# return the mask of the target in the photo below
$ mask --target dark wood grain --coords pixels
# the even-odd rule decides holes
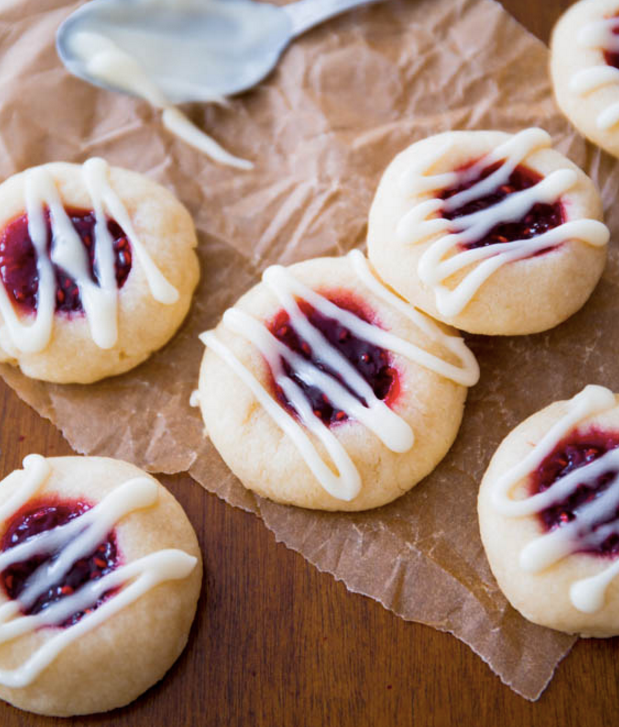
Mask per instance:
[[[478,657],[454,638],[427,627],[403,622],[373,601],[348,593],[343,585],[318,572],[298,555],[277,544],[258,519],[227,506],[186,477],[162,478],[185,507],[199,535],[207,568],[206,589],[188,648],[165,680],[129,707],[107,715],[71,720],[44,719],[18,711],[0,702],[0,726],[5,727],[112,724],[119,727],[177,727],[223,725],[227,727],[300,727],[304,726],[443,727],[450,725],[489,727],[569,726],[604,727],[617,723],[616,706],[619,695],[616,661],[617,640],[581,641],[557,671],[557,675],[538,703],[532,705],[508,690]],[[3,423],[0,433],[1,475],[19,466],[24,455],[34,451],[50,455],[72,453],[58,431],[19,401],[5,385],[0,383]],[[568,0],[503,0],[503,4],[529,29],[546,41],[553,23]]]

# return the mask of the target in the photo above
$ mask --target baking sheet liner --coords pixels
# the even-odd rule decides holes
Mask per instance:
[[[360,514],[317,513],[276,505],[245,492],[204,437],[199,413],[188,406],[203,350],[198,338],[271,263],[289,263],[314,256],[341,254],[364,243],[368,209],[381,172],[398,151],[423,136],[457,128],[494,128],[513,132],[535,124],[551,132],[557,147],[590,173],[602,191],[612,232],[619,231],[619,212],[613,204],[619,190],[619,174],[613,161],[585,144],[555,109],[547,75],[548,50],[491,0],[390,0],[354,11],[310,32],[290,46],[277,70],[259,88],[231,101],[229,107],[189,106],[190,116],[233,152],[257,163],[252,173],[218,167],[166,133],[156,111],[138,100],[93,88],[65,72],[54,51],[54,34],[59,23],[79,4],[58,0],[10,2],[0,12],[0,177],[52,160],[81,162],[93,154],[146,174],[173,190],[192,212],[199,232],[202,278],[190,316],[171,344],[131,373],[90,386],[60,386],[31,381],[6,364],[0,374],[26,402],[58,426],[76,451],[124,458],[154,472],[189,472],[204,488],[261,517],[279,540],[346,584],[349,590],[367,595],[405,619],[453,633],[480,655],[508,686],[528,699],[537,698],[576,639],[528,623],[507,604],[491,576],[478,535],[476,497],[479,480],[497,444],[519,421],[555,399],[572,397],[585,383],[599,383],[619,391],[619,340],[614,331],[619,309],[617,253],[613,241],[605,276],[585,309],[549,333],[518,338],[469,337],[482,369],[481,382],[470,392],[461,433],[448,456],[422,484],[390,506]]]

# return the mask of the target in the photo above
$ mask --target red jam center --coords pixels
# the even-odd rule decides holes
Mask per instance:
[[[575,431],[562,440],[546,458],[532,476],[530,482],[530,491],[532,495],[546,490],[557,481],[575,470],[598,459],[611,450],[619,447],[619,433],[605,432],[594,429],[585,432]],[[580,483],[571,496],[555,505],[544,510],[538,515],[545,530],[552,530],[576,519],[575,511],[584,504],[592,501],[608,488],[618,471],[610,469],[593,481]],[[611,534],[596,548],[586,547],[580,548],[578,552],[586,552],[606,556],[619,556],[619,535]],[[619,509],[609,511],[606,517],[595,525],[594,530],[619,518]]]
[[[619,68],[619,52],[615,52],[609,51],[604,50],[603,53],[606,64],[615,68]],[[619,35],[619,24],[611,30],[615,35]],[[619,15],[615,15],[613,19],[619,19]]]
[[[26,214],[10,222],[4,229],[0,237],[0,276],[8,293],[19,307],[29,313],[35,312],[37,308],[37,295],[39,283],[36,253],[28,231],[28,218]],[[66,208],[66,211],[88,254],[91,280],[99,282],[94,263],[94,229],[96,221],[93,211]],[[56,278],[56,312],[77,313],[83,310],[78,288],[74,280],[61,268],[53,265]],[[118,288],[124,285],[131,269],[132,255],[129,241],[120,226],[114,220],[109,220],[107,225],[114,242],[115,269]],[[52,236],[49,210],[46,210],[48,249],[51,250]]]
[[[391,404],[396,400],[399,390],[399,379],[397,370],[393,366],[392,357],[389,352],[355,336],[352,332],[337,320],[323,315],[305,301],[298,300],[299,307],[312,325],[323,334],[327,341],[347,359],[371,387],[377,398]],[[339,372],[332,369],[319,358],[307,342],[300,337],[290,323],[288,314],[283,309],[274,318],[268,327],[272,334],[292,350],[311,362],[319,369],[332,376],[354,395],[362,404],[367,405],[366,401],[356,395]],[[316,386],[311,385],[302,380],[286,361],[282,359],[282,364],[288,376],[300,387],[315,413],[328,426],[347,420],[347,414],[333,406],[326,395]],[[349,311],[365,322],[372,322],[361,306],[348,297],[326,297],[338,307]],[[297,413],[280,387],[274,384],[277,398],[282,405],[296,415]]]
[[[496,225],[483,238],[462,246],[466,249],[473,249],[499,243],[503,243],[529,239],[540,235],[562,224],[566,220],[562,202],[558,201],[553,204],[536,203],[521,220]],[[456,209],[442,212],[444,218],[452,220],[481,211],[495,205],[514,193],[530,188],[542,180],[542,176],[527,167],[520,165],[514,169],[507,182],[490,194],[476,199]],[[478,177],[458,186],[444,190],[439,194],[439,198],[445,200],[470,188],[496,171],[504,162],[498,162],[485,168]]]
[[[83,514],[92,507],[89,503],[82,501],[60,501],[49,499],[42,499],[35,502],[30,502],[10,520],[0,543],[1,552],[9,550],[38,534],[65,524]],[[39,613],[58,601],[74,593],[82,586],[90,581],[98,579],[115,569],[119,564],[119,554],[113,530],[97,548],[85,557],[77,561],[66,575],[38,598],[31,607],[21,608],[25,615],[35,614]],[[46,563],[53,563],[59,553],[53,554],[42,552],[26,560],[13,564],[0,573],[0,583],[10,599],[18,599],[26,586],[28,580],[37,568]],[[93,611],[101,605],[114,591],[110,590],[84,611],[76,612],[58,626],[67,627],[78,622],[84,615]]]

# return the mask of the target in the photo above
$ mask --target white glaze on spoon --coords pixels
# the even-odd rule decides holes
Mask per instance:
[[[123,90],[145,100],[162,111],[162,119],[165,127],[183,141],[202,152],[219,163],[240,169],[247,170],[254,168],[252,163],[234,156],[221,147],[217,142],[197,127],[177,108],[170,103],[157,85],[147,74],[136,58],[120,48],[113,40],[98,33],[86,31],[80,31],[70,35],[69,46],[72,53],[83,63],[87,73],[95,79]],[[212,99],[222,104],[223,99]]]
[[[403,173],[400,180],[401,190],[407,195],[435,192],[478,179],[483,170],[499,162],[499,168],[467,189],[445,200],[431,197],[416,203],[399,221],[396,231],[397,240],[404,245],[431,242],[418,262],[418,273],[421,280],[433,289],[440,314],[450,318],[462,312],[486,280],[505,264],[528,257],[571,239],[577,239],[593,246],[604,246],[609,240],[609,230],[600,221],[587,219],[568,221],[535,237],[462,250],[458,248],[481,239],[497,225],[521,220],[538,203],[553,204],[577,182],[577,174],[571,169],[556,170],[530,188],[514,193],[485,209],[451,220],[438,216],[442,212],[454,211],[475,200],[485,197],[507,183],[513,171],[533,152],[550,147],[551,139],[542,129],[528,129],[512,137],[465,170],[431,175],[427,173],[450,150],[448,145],[421,159]],[[470,267],[471,269],[453,289],[444,284],[451,276]]]
[[[336,320],[356,337],[383,349],[391,350],[440,375],[466,386],[472,386],[479,378],[479,368],[473,355],[461,339],[446,335],[437,325],[386,289],[372,273],[363,254],[354,250],[348,256],[358,277],[369,289],[405,315],[428,336],[459,357],[461,366],[453,365],[341,308],[295,279],[284,267],[274,266],[264,272],[263,281],[276,296],[289,317],[290,325],[311,348],[315,358],[342,376],[346,386],[279,341],[262,322],[237,309],[228,309],[222,319],[226,327],[247,339],[258,348],[270,367],[275,381],[297,413],[302,424],[323,444],[338,471],[336,475],[324,461],[303,428],[271,395],[212,330],[199,336],[203,342],[225,361],[251,390],[270,417],[292,440],[306,463],[323,488],[335,498],[349,502],[359,493],[361,482],[358,471],[343,446],[320,417],[314,413],[302,390],[287,374],[283,365],[284,360],[300,378],[321,390],[332,405],[373,432],[392,452],[407,452],[414,444],[414,435],[409,425],[374,394],[372,388],[345,357],[314,327],[298,305],[297,299],[304,300],[323,316]]]
[[[493,508],[507,517],[525,517],[539,513],[566,500],[582,485],[593,486],[601,475],[614,471],[612,482],[591,501],[583,503],[574,512],[576,518],[529,542],[520,553],[519,566],[527,572],[537,573],[550,567],[575,552],[598,547],[611,535],[619,532],[619,519],[604,523],[619,507],[619,449],[613,449],[589,463],[575,469],[557,480],[547,489],[523,499],[512,499],[510,494],[514,487],[534,473],[560,442],[586,418],[617,407],[615,395],[608,389],[598,386],[588,386],[568,403],[566,412],[551,428],[526,457],[495,482],[491,494]],[[570,596],[573,606],[583,612],[592,613],[603,607],[605,590],[619,570],[619,560],[593,577],[579,580],[570,586]]]
[[[158,501],[158,485],[146,476],[127,481],[109,494],[96,506],[65,524],[29,537],[18,545],[0,554],[0,572],[13,563],[23,561],[36,554],[57,554],[57,558],[41,565],[27,581],[25,589],[17,600],[9,600],[0,607],[0,645],[45,626],[59,626],[74,614],[88,609],[110,590],[118,588],[119,592],[111,596],[92,612],[86,614],[74,625],[64,628],[47,640],[19,667],[12,669],[0,669],[0,683],[8,687],[19,688],[33,683],[40,673],[72,642],[91,631],[162,582],[186,578],[196,566],[197,559],[180,550],[168,549],[154,552],[118,568],[96,580],[92,580],[73,593],[52,604],[36,615],[20,616],[20,610],[31,605],[52,586],[61,580],[77,561],[88,556],[124,516],[136,510],[153,506]],[[51,472],[50,464],[40,455],[30,455],[24,459],[25,481],[0,509],[0,518],[5,521],[17,513],[44,484]]]

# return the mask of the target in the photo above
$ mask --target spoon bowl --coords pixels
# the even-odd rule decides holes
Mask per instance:
[[[376,0],[302,0],[282,7],[250,0],[92,0],[73,13],[60,27],[57,34],[57,48],[60,58],[71,73],[91,83],[109,90],[128,92],[127,86],[116,86],[89,73],[74,43],[77,34],[95,33],[111,40],[119,49],[133,58],[171,104],[216,100],[248,90],[268,75],[291,40],[315,25],[352,7]]]

